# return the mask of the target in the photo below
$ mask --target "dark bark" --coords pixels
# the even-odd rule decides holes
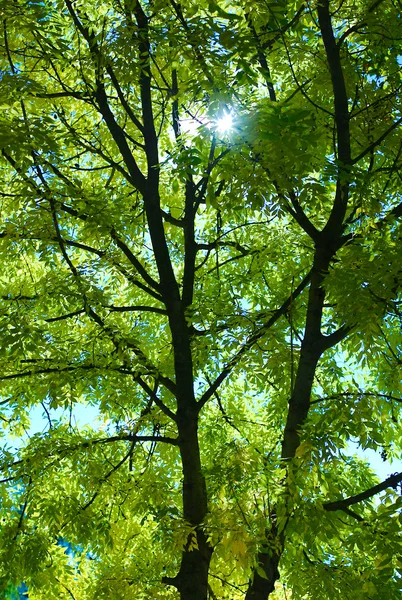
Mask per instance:
[[[192,353],[190,343],[190,330],[186,321],[185,310],[187,305],[191,304],[194,281],[194,268],[195,256],[193,198],[192,188],[188,187],[186,195],[185,228],[185,270],[183,284],[183,297],[180,296],[180,289],[174,273],[164,229],[159,193],[158,140],[155,128],[152,102],[150,56],[150,46],[148,34],[148,18],[137,0],[134,5],[134,12],[138,27],[138,46],[142,63],[140,78],[140,86],[144,140],[147,160],[147,179],[143,196],[148,225],[160,281],[159,288],[166,308],[172,339],[176,385],[175,390],[177,405],[177,412],[174,419],[177,425],[180,454],[182,463],[183,483],[182,493],[183,503],[183,519],[190,524],[193,530],[183,551],[179,573],[173,578],[164,578],[163,582],[178,589],[181,600],[206,600],[208,588],[208,572],[212,551],[202,527],[208,509],[205,481],[202,472],[200,451],[198,439],[198,408],[195,398]],[[196,548],[194,544],[194,533],[197,539]]]
[[[193,362],[190,341],[190,331],[186,320],[185,309],[192,302],[196,248],[194,238],[193,189],[189,181],[186,191],[186,204],[184,230],[185,242],[185,265],[182,298],[174,273],[165,236],[159,193],[158,144],[152,108],[151,83],[148,31],[148,19],[137,1],[135,10],[139,33],[139,51],[144,62],[140,77],[141,98],[145,145],[148,167],[148,176],[144,201],[151,239],[160,279],[160,288],[168,316],[173,348],[176,386],[177,413],[175,418],[178,428],[180,453],[182,462],[183,482],[182,494],[183,502],[183,519],[192,526],[193,530],[183,551],[179,573],[173,578],[164,578],[164,582],[177,588],[179,592],[181,600],[206,600],[208,589],[208,572],[212,551],[202,527],[207,511],[207,493],[201,465],[200,449],[198,439],[198,409],[194,394]],[[194,548],[194,534],[198,542]]]
[[[336,192],[331,213],[323,232],[326,238],[332,237],[334,240],[334,232],[338,232],[344,220],[348,201],[350,169],[352,163],[350,139],[350,117],[348,107],[348,98],[341,60],[340,49],[334,35],[329,8],[329,0],[322,0],[317,6],[318,21],[326,53],[332,84],[335,113],[335,126],[337,138],[336,151],[338,162],[338,174]]]
[[[135,188],[144,194],[145,186],[145,177],[139,168],[129,147],[123,130],[116,120],[113,113],[110,108],[107,95],[102,81],[100,75],[100,53],[95,34],[88,29],[80,20],[80,12],[75,10],[70,0],[65,0],[66,6],[70,14],[77,29],[86,41],[94,61],[95,78],[96,84],[95,97],[98,109],[102,116],[119,150],[130,175],[131,182]]]
[[[304,339],[302,343],[299,364],[297,369],[295,381],[288,407],[288,414],[282,441],[282,459],[289,461],[293,458],[300,443],[300,430],[308,414],[311,393],[316,367],[323,349],[321,329],[322,312],[325,294],[322,284],[332,256],[331,252],[318,249],[315,255],[310,285]],[[285,530],[278,535],[274,524],[267,536],[267,543],[262,547],[258,557],[259,567],[265,572],[264,578],[255,569],[246,595],[244,600],[266,600],[275,588],[275,582],[280,578],[279,567],[280,559],[284,549],[285,539]]]
[[[395,473],[387,478],[386,480],[360,493],[350,497],[324,504],[323,507],[326,511],[331,511],[344,510],[350,506],[368,499],[390,487],[396,489],[396,487],[401,485],[402,479],[402,473]]]
[[[325,293],[323,286],[324,279],[334,252],[329,246],[316,248],[309,292],[304,336],[301,347],[300,358],[294,385],[289,403],[288,413],[282,443],[282,459],[289,460],[293,458],[300,441],[300,429],[306,418],[310,407],[310,399],[317,363],[324,349],[324,337],[321,332],[322,315]]]
[[[337,185],[332,209],[324,229],[319,233],[308,220],[298,205],[293,202],[294,217],[315,242],[315,252],[311,277],[304,335],[295,381],[288,406],[288,413],[282,441],[282,460],[291,461],[295,456],[300,440],[301,429],[308,415],[312,388],[317,365],[321,355],[328,348],[347,335],[349,328],[339,329],[339,334],[330,339],[322,335],[321,330],[322,316],[325,294],[323,282],[336,252],[342,245],[343,224],[347,208],[349,193],[349,173],[352,162],[350,144],[350,120],[348,108],[348,101],[339,48],[334,35],[329,8],[329,0],[323,0],[317,4],[318,19],[332,83],[335,112],[335,126],[337,135],[336,152],[338,160],[338,170]],[[274,589],[276,580],[280,577],[278,567],[286,539],[284,529],[278,537],[272,528],[269,536],[276,536],[279,549],[275,554],[269,554],[270,547],[269,538],[258,557],[259,565],[265,572],[267,578],[261,577],[255,570],[245,600],[266,600]],[[260,558],[267,553],[264,561]]]
[[[178,410],[177,417],[177,422],[179,433],[179,446],[182,463],[183,475],[183,518],[193,528],[182,554],[181,564],[178,574],[173,578],[164,578],[162,582],[176,587],[179,592],[181,600],[206,600],[208,591],[208,578],[209,566],[213,551],[207,540],[207,536],[203,529],[203,522],[208,511],[206,486],[202,470],[197,428],[197,412],[188,408]],[[196,539],[196,545],[194,541],[194,535]]]
[[[262,577],[257,571],[254,571],[253,580],[248,589],[244,600],[264,600],[268,597],[270,593],[274,591],[276,582],[280,576],[278,567],[280,559],[281,553],[270,551],[266,547],[266,551],[258,553],[258,563],[261,570],[265,573],[266,577]]]
[[[263,46],[260,40],[260,35],[258,34],[253,22],[252,18],[249,12],[245,13],[245,18],[252,35],[253,41],[255,45],[257,54],[257,59],[260,65],[262,74],[265,80],[269,95],[271,101],[276,102],[276,95],[272,80],[271,74],[266,57]]]
[[[197,549],[183,551],[181,566],[177,578],[176,586],[179,591],[181,600],[207,600],[209,562],[212,555],[212,549],[208,543],[206,535],[202,528],[202,525],[207,513],[207,494],[205,482],[202,472],[197,432],[197,417],[187,413],[182,414],[180,410],[178,421],[180,448],[183,470],[183,518],[194,527],[197,539]]]
[[[245,355],[268,331],[289,309],[291,302],[301,294],[310,282],[311,273],[308,273],[303,279],[297,288],[293,292],[293,294],[286,299],[280,307],[273,311],[270,318],[256,331],[250,335],[250,336],[240,348],[232,357],[224,368],[214,381],[210,384],[208,388],[202,396],[199,402],[199,408],[201,409],[215,393],[223,382],[231,373]]]
[[[195,263],[197,250],[197,246],[195,240],[194,228],[195,212],[195,188],[191,175],[186,183],[185,206],[184,227],[184,247],[185,251],[184,268],[182,287],[183,290],[182,295],[183,305],[185,309],[191,305],[193,300],[195,277]]]
[[[332,83],[335,111],[335,121],[337,133],[337,153],[339,161],[344,165],[349,165],[351,161],[350,150],[350,135],[348,105],[348,99],[341,61],[339,47],[336,41],[332,27],[331,16],[329,10],[329,0],[321,0],[317,5],[317,10],[318,18],[321,34],[325,49]]]
[[[179,573],[172,581],[165,581],[176,587],[179,591],[181,600],[207,600],[209,562],[212,555],[212,549],[209,545],[202,527],[208,510],[206,485],[202,470],[199,444],[198,439],[198,406],[194,396],[192,355],[190,344],[190,333],[185,317],[183,304],[181,300],[171,305],[167,305],[173,345],[177,389],[176,394],[178,408],[176,418],[179,436],[179,446],[182,464],[183,480],[182,496],[183,500],[183,519],[192,526],[194,533],[190,534],[188,542],[183,551]],[[197,540],[197,548],[190,549],[190,544],[195,533]]]

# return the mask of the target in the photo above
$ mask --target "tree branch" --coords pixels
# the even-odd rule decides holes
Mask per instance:
[[[65,314],[57,317],[53,317],[44,319],[44,321],[49,323],[56,322],[64,320],[83,314],[85,314],[85,309],[81,309],[76,311]]]
[[[147,394],[164,413],[171,419],[176,422],[177,420],[176,416],[160,399],[154,390],[151,389],[141,376],[133,377],[139,384]],[[174,394],[176,390],[176,386],[170,379],[162,377],[160,380]],[[168,385],[165,384],[167,379]]]
[[[141,123],[134,114],[126,99],[125,98],[119,83],[115,74],[111,66],[109,65],[105,68],[110,77],[116,90],[117,94],[122,105],[128,116],[136,127],[138,128],[141,133],[143,133],[144,129]]]
[[[247,353],[256,342],[263,337],[268,330],[272,327],[281,316],[285,315],[289,308],[291,303],[300,295],[310,282],[311,272],[309,272],[298,286],[279,308],[275,310],[269,320],[250,336],[240,348],[237,353],[235,353],[215,380],[203,394],[198,402],[199,411],[215,393],[220,386],[238,364],[243,356]]]
[[[364,150],[356,157],[351,161],[353,165],[357,163],[364,157],[368,154],[384,141],[389,134],[396,129],[397,129],[402,122],[402,116],[397,121],[392,124],[381,136],[374,141]]]
[[[331,396],[327,396],[313,400],[312,399],[310,403],[311,405],[319,403],[328,400],[335,400],[340,398],[349,397],[353,398],[354,397],[376,397],[398,402],[402,404],[402,398],[387,394],[378,393],[374,392],[362,392],[356,391],[358,392],[340,392]]]
[[[321,0],[317,5],[318,20],[326,53],[332,84],[335,112],[335,122],[337,137],[337,149],[338,169],[337,186],[332,211],[323,230],[324,235],[328,234],[332,236],[334,231],[337,232],[341,226],[345,215],[348,201],[349,189],[348,177],[351,164],[350,121],[348,106],[348,96],[341,62],[340,51],[334,36],[329,8],[329,0]]]
[[[140,435],[127,433],[127,434],[112,436],[107,438],[91,440],[89,444],[103,444],[115,442],[120,441],[143,442],[160,442],[175,445],[179,445],[179,439],[164,436],[150,435]]]
[[[104,85],[100,79],[99,66],[99,58],[101,54],[96,41],[95,34],[83,25],[74,9],[71,0],[65,0],[65,3],[75,25],[88,44],[89,50],[98,63],[95,75],[96,83],[95,97],[98,105],[99,110],[118,148],[130,175],[132,184],[144,195],[146,187],[146,180],[143,174],[139,168],[129,147],[123,130],[116,120],[110,108]]]
[[[321,346],[324,351],[334,346],[347,337],[352,330],[353,330],[353,326],[342,326],[332,333],[328,335],[322,335],[321,340]]]
[[[294,190],[289,191],[289,195],[293,209],[288,209],[290,213],[296,221],[309,237],[315,242],[318,238],[319,234],[319,230],[317,229],[306,215],[301,207]]]
[[[350,506],[368,499],[390,487],[395,488],[402,480],[402,473],[397,473],[387,478],[386,480],[358,494],[351,497],[328,503],[323,504],[324,509],[327,511],[345,510]]]
[[[245,19],[249,28],[251,32],[256,49],[257,55],[257,59],[260,65],[262,76],[263,74],[268,91],[270,100],[275,103],[277,99],[275,91],[273,84],[270,70],[265,53],[256,29],[253,22],[250,12],[244,12]]]
[[[130,262],[148,285],[160,293],[160,284],[156,281],[149,275],[147,271],[141,263],[136,257],[128,246],[117,235],[116,231],[112,228],[110,233],[112,238],[116,244],[122,251]]]
[[[113,312],[136,312],[134,311],[143,312],[151,312],[164,315],[168,315],[166,309],[165,309],[143,305],[123,306],[107,305],[104,307]]]

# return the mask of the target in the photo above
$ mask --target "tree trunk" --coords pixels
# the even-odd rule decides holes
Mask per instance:
[[[197,428],[197,416],[190,411],[178,411],[178,425],[180,442],[179,446],[182,461],[183,475],[183,519],[192,526],[193,530],[188,539],[182,554],[181,566],[178,574],[173,578],[164,578],[164,582],[176,587],[180,594],[180,600],[207,600],[209,566],[212,555],[212,548],[207,541],[207,537],[202,527],[207,511],[207,495],[205,481],[202,473]]]
[[[281,554],[275,553],[268,554],[260,552],[258,555],[258,560],[259,566],[266,576],[267,577],[263,577],[256,571],[254,571],[254,576],[252,581],[250,584],[245,597],[245,600],[267,600],[270,593],[274,591],[276,581],[279,579],[279,572],[278,567]]]
[[[322,313],[325,295],[323,287],[323,282],[331,260],[335,252],[328,247],[316,249],[310,286],[304,335],[301,346],[300,357],[293,389],[288,405],[288,412],[282,442],[282,449],[281,458],[285,461],[291,461],[295,456],[296,451],[300,443],[300,431],[307,417],[310,405],[310,398],[316,370],[319,359],[325,348],[321,331]],[[285,539],[285,527],[279,535],[274,523],[267,537],[267,542],[261,549],[258,555],[259,572],[265,572],[265,577],[261,576],[255,568],[244,600],[267,600],[269,596],[274,590],[276,582],[280,576],[278,567],[284,549]]]

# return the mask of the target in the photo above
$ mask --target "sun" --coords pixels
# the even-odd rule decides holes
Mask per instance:
[[[220,133],[226,133],[230,131],[232,129],[233,125],[233,118],[231,113],[227,112],[217,119],[216,124],[217,131]]]

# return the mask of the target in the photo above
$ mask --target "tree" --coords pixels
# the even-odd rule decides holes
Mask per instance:
[[[3,589],[25,583],[30,598],[178,598],[182,600],[304,598],[397,599],[400,594],[400,472],[379,483],[366,463],[350,455],[350,441],[382,452],[385,459],[400,454],[401,357],[401,225],[400,5],[392,0],[205,2],[166,0],[16,0],[2,3],[1,228],[1,408],[6,438],[2,458],[0,575]],[[9,435],[24,435],[34,406],[42,406],[48,426],[13,453]],[[79,403],[98,407],[101,422],[78,428],[73,417]]]

